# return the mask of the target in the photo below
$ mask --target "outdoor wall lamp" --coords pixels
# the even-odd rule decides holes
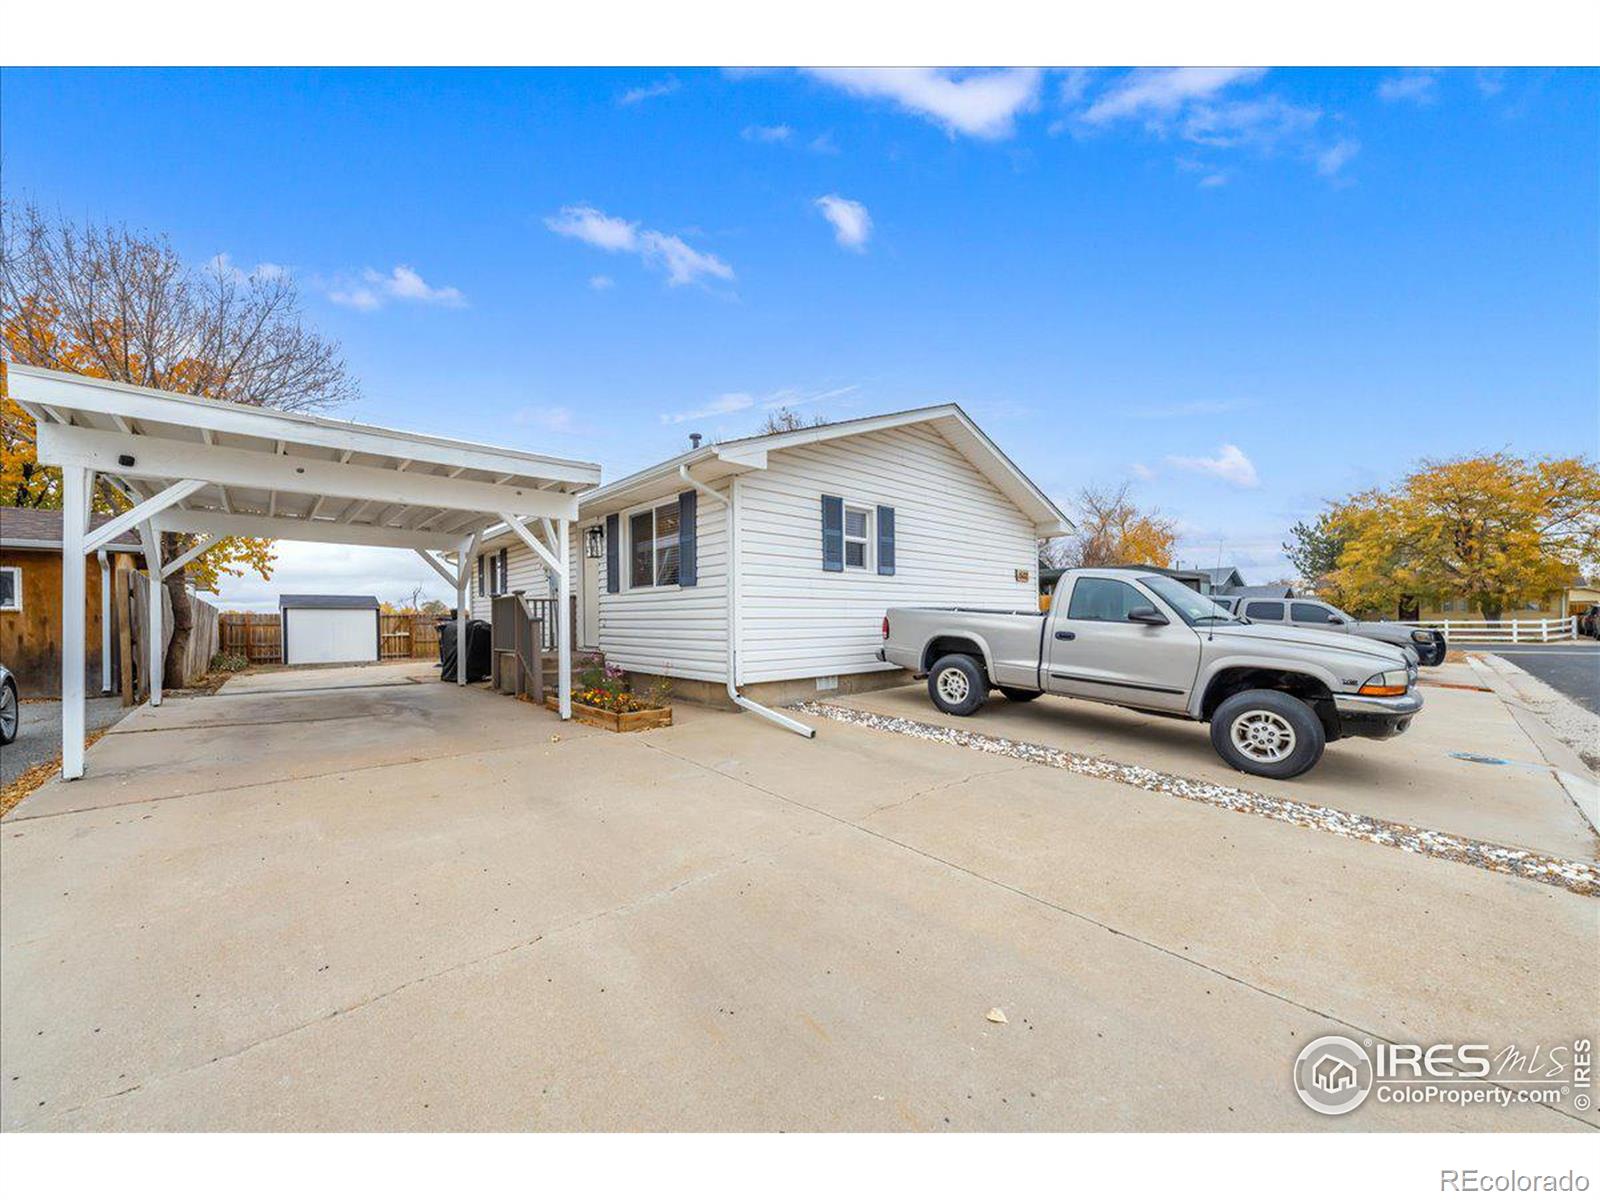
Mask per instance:
[[[585,537],[585,556],[590,559],[600,559],[604,553],[604,531],[602,526],[596,525],[586,530]]]

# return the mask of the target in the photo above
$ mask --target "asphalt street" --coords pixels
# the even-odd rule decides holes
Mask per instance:
[[[1510,646],[1503,644],[1454,644],[1454,648],[1483,650],[1495,653],[1539,678],[1591,712],[1600,714],[1600,642],[1586,639],[1578,641],[1531,646]]]
[[[7,783],[35,764],[52,760],[61,753],[61,704],[53,700],[32,702],[25,700],[19,707],[19,726],[17,738],[12,745],[0,747],[0,785]],[[86,699],[86,729],[91,732],[115,723],[126,712],[118,696],[91,696]]]

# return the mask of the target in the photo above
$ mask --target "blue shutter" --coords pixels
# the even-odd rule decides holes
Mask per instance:
[[[679,587],[692,587],[697,585],[697,492],[690,490],[679,494],[680,523],[679,534]]]
[[[606,517],[605,529],[606,562],[607,582],[606,589],[608,593],[615,594],[620,592],[620,515],[613,514]]]
[[[877,572],[881,575],[893,575],[895,571],[895,512],[891,506],[879,505],[876,510],[877,516]]]
[[[822,543],[822,568],[826,571],[842,572],[844,568],[843,539],[844,507],[842,497],[823,495],[821,501]]]

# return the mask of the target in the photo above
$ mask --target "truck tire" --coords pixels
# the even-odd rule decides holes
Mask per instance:
[[[1309,770],[1321,759],[1325,746],[1325,734],[1320,719],[1310,705],[1288,693],[1267,689],[1250,689],[1230,696],[1213,712],[1209,732],[1214,749],[1225,762],[1242,772],[1275,779],[1290,779]]]
[[[971,656],[964,654],[948,654],[937,660],[931,669],[928,678],[928,692],[933,703],[941,712],[958,716],[967,716],[976,712],[987,701],[988,685],[982,666]]]
[[[1037,690],[1002,686],[998,689],[1007,700],[1016,703],[1024,703],[1039,698],[1043,693]]]

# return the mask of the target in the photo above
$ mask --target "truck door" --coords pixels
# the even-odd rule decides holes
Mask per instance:
[[[1183,711],[1199,666],[1200,642],[1195,631],[1151,596],[1125,580],[1091,576],[1076,576],[1069,596],[1056,595],[1054,622],[1045,652],[1047,669],[1046,688],[1053,693],[1166,711]],[[1167,619],[1165,625],[1136,621],[1129,613],[1149,608]]]

